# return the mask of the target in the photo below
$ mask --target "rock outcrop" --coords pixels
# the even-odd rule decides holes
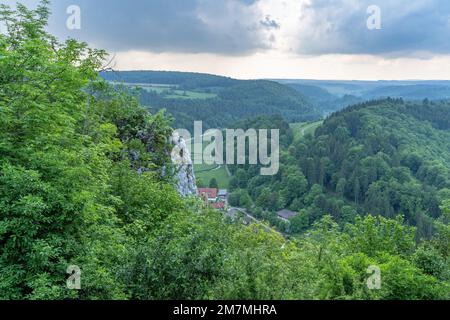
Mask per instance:
[[[177,180],[177,189],[181,196],[185,196],[196,195],[197,193],[196,180],[191,156],[185,140],[176,133],[172,137],[173,150],[171,154],[171,158],[176,170],[175,177]]]

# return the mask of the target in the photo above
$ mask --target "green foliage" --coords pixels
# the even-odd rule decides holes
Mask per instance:
[[[8,22],[8,32],[0,38],[0,299],[29,300],[65,299],[418,299],[450,299],[449,268],[449,210],[445,154],[428,159],[426,151],[408,157],[399,150],[409,150],[394,136],[363,135],[366,144],[355,143],[359,126],[357,116],[349,115],[350,123],[340,123],[333,142],[343,150],[330,153],[331,145],[327,132],[336,120],[329,120],[314,139],[283,152],[283,166],[276,177],[256,177],[253,170],[245,166],[233,168],[231,204],[253,210],[255,199],[260,217],[273,223],[276,218],[271,210],[288,207],[301,213],[292,221],[291,228],[304,233],[288,241],[279,234],[258,225],[245,226],[238,220],[231,222],[216,211],[205,209],[201,200],[194,198],[180,198],[173,186],[167,139],[171,132],[170,121],[162,112],[152,115],[142,107],[129,89],[110,86],[98,77],[105,54],[73,39],[61,44],[44,30],[49,15],[47,1],[43,1],[35,11],[19,5],[16,12],[3,5],[0,9],[0,19]],[[359,218],[350,198],[363,207],[367,198],[376,193],[383,193],[382,208],[393,208],[393,212],[404,210],[407,219],[431,224],[434,230],[434,239],[416,244],[413,228],[405,225],[402,220],[368,216]],[[265,83],[246,83],[242,88],[231,87],[227,99],[233,99],[233,89],[247,99],[246,89],[276,95],[285,89]],[[72,291],[66,288],[67,267],[72,265],[81,267],[81,290]],[[380,290],[369,290],[366,283],[369,266],[379,266],[383,284]],[[447,138],[445,125],[438,120],[443,110],[430,108],[432,114],[426,117]],[[278,116],[276,122],[285,132],[283,144],[287,149],[293,142],[292,130]],[[341,177],[333,164],[348,161],[340,170],[354,170],[362,175]],[[416,214],[435,201],[438,208],[430,208],[430,221]],[[417,109],[400,106],[410,116],[418,118]],[[430,123],[422,128],[425,133],[436,134]],[[339,197],[331,196],[335,181],[339,186]],[[436,155],[436,146],[430,141],[427,152]],[[298,105],[297,100],[289,101],[292,112]],[[402,160],[411,171],[398,167]],[[295,156],[299,151],[306,152],[305,158]],[[263,117],[257,120],[260,124],[271,120]],[[343,230],[338,223],[351,223]],[[422,193],[419,204],[412,200]],[[212,77],[208,81],[229,81]],[[310,149],[313,141],[319,153]],[[390,191],[388,182],[397,188]]]
[[[441,201],[449,198],[450,168],[450,146],[448,142],[450,137],[448,119],[449,107],[448,102],[406,103],[401,100],[386,99],[381,101],[374,101],[348,108],[331,116],[320,127],[315,124],[303,126],[291,125],[295,132],[294,140],[291,131],[281,130],[282,144],[280,172],[272,178],[264,178],[251,166],[239,166],[239,176],[246,176],[246,184],[238,184],[238,187],[247,189],[253,201],[262,209],[274,212],[280,209],[287,209],[303,212],[301,224],[297,218],[297,227],[290,230],[306,230],[301,225],[307,221],[311,224],[330,213],[341,226],[348,222],[354,222],[356,217],[369,213],[389,218],[403,215],[406,223],[416,227],[416,240],[431,239],[436,231],[435,222],[442,214],[440,207]],[[287,124],[279,121],[276,125],[280,128],[285,128]],[[237,180],[237,168],[231,168]],[[253,122],[267,124],[257,118]],[[310,125],[314,129],[308,133]]]
[[[415,228],[404,226],[402,217],[399,217],[395,220],[388,220],[382,217],[367,216],[366,218],[357,217],[355,223],[347,226],[347,232],[350,238],[349,242],[351,243],[355,252],[361,252],[369,256],[375,256],[381,252],[386,252],[393,255],[410,256],[414,251],[415,245],[414,241],[415,237]]]
[[[197,183],[198,187],[208,187],[212,179],[215,179],[217,182],[217,187],[221,189],[227,189],[229,184],[230,177],[229,176],[225,165],[209,165],[205,164],[195,165],[194,163],[194,170]]]
[[[280,115],[292,122],[317,120],[322,116],[303,95],[293,89],[275,82],[250,80],[246,81],[239,81],[226,78],[215,86],[205,87],[210,81],[210,75],[205,75],[204,79],[199,82],[200,87],[196,87],[197,92],[204,95],[197,99],[181,99],[165,92],[159,92],[151,90],[141,90],[140,97],[142,104],[157,110],[166,109],[175,119],[174,124],[176,128],[183,128],[191,130],[195,121],[202,120],[204,129],[215,128],[229,128],[242,119],[249,119],[261,115]],[[193,76],[191,84],[187,84],[183,78],[187,75],[180,77],[174,74],[172,83],[179,81],[178,86],[185,87],[195,87],[197,80],[203,75]],[[144,81],[153,81],[153,72],[149,72],[150,77],[143,76]],[[212,98],[205,99],[205,94],[211,94],[211,92],[217,94]],[[144,88],[150,83],[146,82],[140,85]],[[118,81],[130,80],[126,74],[123,80]],[[111,75],[106,75],[106,79],[111,79]],[[120,78],[123,73],[118,73]]]
[[[233,188],[244,188],[233,194],[232,201],[239,198],[246,190],[256,204],[250,209],[256,217],[268,221],[280,230],[286,230],[276,217],[275,211],[285,208],[299,212],[290,222],[288,230],[291,234],[302,234],[299,239],[302,256],[309,253],[308,259],[318,262],[313,266],[320,276],[316,280],[311,272],[309,280],[314,282],[312,297],[323,299],[446,299],[450,294],[448,274],[450,265],[448,261],[449,236],[448,227],[448,201],[439,209],[440,199],[448,199],[448,154],[439,152],[439,146],[447,144],[448,131],[438,131],[422,120],[436,121],[436,126],[443,127],[439,119],[445,117],[442,105],[428,104],[426,109],[421,108],[422,116],[415,111],[421,106],[412,105],[404,106],[402,101],[386,100],[386,106],[380,102],[354,107],[333,116],[312,136],[307,134],[295,139],[282,150],[280,172],[274,177],[262,177],[250,166],[231,167]],[[382,285],[380,290],[371,290],[367,288],[368,269],[374,265],[381,270]],[[375,137],[372,132],[378,130],[374,123],[387,121],[394,118],[402,136],[394,132],[380,133]],[[417,128],[421,126],[426,134],[417,134]],[[348,123],[338,124],[342,116]],[[370,211],[377,216],[367,215]],[[352,112],[362,112],[356,116]],[[365,133],[355,133],[356,129]],[[432,131],[432,139],[427,136]]]
[[[200,88],[229,87],[240,83],[241,81],[225,77],[213,75],[197,73],[183,72],[159,71],[133,71],[111,72],[101,72],[100,74],[105,80],[113,82],[120,82],[138,84],[151,84],[160,85],[162,84],[167,85],[178,86],[184,90]]]
[[[209,188],[213,188],[217,189],[219,188],[218,184],[217,179],[213,178],[211,180],[210,179]]]
[[[116,277],[118,267],[127,259],[129,247],[180,206],[180,201],[170,184],[170,175],[162,176],[162,167],[168,160],[166,141],[171,129],[162,114],[150,115],[133,98],[111,88],[98,79],[98,71],[105,56],[104,52],[88,48],[86,44],[70,40],[62,45],[44,31],[48,16],[47,1],[43,1],[34,12],[19,4],[16,13],[5,6],[0,9],[1,21],[8,21],[8,33],[1,36],[0,83],[0,117],[2,124],[0,134],[0,284],[0,299],[58,299],[67,298],[100,299],[120,299],[128,297],[122,283]],[[66,270],[69,265],[79,265],[83,272],[83,289],[75,293],[65,288]],[[146,173],[139,175],[135,171],[139,169]]]
[[[231,193],[230,192],[229,198],[228,200],[230,205],[234,207],[250,209],[252,205],[252,201],[250,197],[246,191],[241,189],[239,189],[235,191]]]

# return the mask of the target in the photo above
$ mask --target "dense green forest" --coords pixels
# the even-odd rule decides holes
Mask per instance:
[[[179,86],[183,90],[221,88],[225,88],[237,85],[242,81],[230,78],[213,75],[196,73],[184,72],[152,71],[123,71],[119,72],[115,71],[103,71],[99,73],[101,77],[110,82],[136,84],[162,84]]]
[[[194,121],[203,121],[204,128],[225,128],[233,125],[236,121],[247,118],[252,118],[259,115],[269,115],[280,114],[287,120],[291,122],[308,121],[321,118],[323,112],[303,94],[290,87],[272,81],[256,80],[238,80],[222,77],[203,74],[189,73],[144,71],[124,72],[111,72],[101,72],[102,77],[111,83],[140,88],[139,93],[141,103],[155,111],[166,110],[174,119],[173,127],[192,129]],[[175,92],[181,93],[177,96]]]
[[[441,203],[450,197],[450,103],[440,102],[407,103],[402,100],[387,99],[359,104],[332,115],[313,134],[294,141],[292,129],[280,119],[256,119],[243,125],[247,128],[266,127],[269,123],[276,124],[281,130],[283,149],[280,174],[273,177],[260,177],[257,168],[250,166],[235,166],[230,168],[235,175],[229,186],[238,196],[254,200],[246,206],[256,205],[253,211],[276,224],[275,211],[286,208],[302,213],[293,220],[293,232],[300,232],[325,215],[330,213],[338,223],[353,222],[356,216],[371,213],[393,218],[400,214],[404,216],[407,223],[418,227],[417,239],[433,237],[435,220],[442,216]]]
[[[314,107],[318,110],[325,116],[327,116],[332,113],[340,110],[348,106],[358,103],[363,102],[365,98],[348,93],[340,95],[336,94],[331,94],[328,90],[317,85],[312,84],[294,83],[285,84],[294,89],[307,97]]]
[[[226,88],[222,88],[217,91],[217,97],[210,99],[168,99],[155,92],[141,91],[141,103],[155,110],[165,109],[169,113],[174,116],[175,120],[174,126],[181,128],[186,128],[190,129],[193,125],[194,121],[202,120],[205,128],[225,128],[230,126],[242,118],[251,118],[258,115],[271,114],[279,114],[289,121],[293,122],[314,120],[322,116],[303,95],[290,88],[274,82],[268,81],[254,81],[245,81],[233,86]]]
[[[99,75],[107,54],[71,39],[62,43],[44,30],[50,13],[47,1],[42,1],[37,9],[0,7],[0,19],[7,22],[7,32],[0,37],[0,300],[97,299],[449,299],[450,205],[446,191],[448,184],[448,153],[447,107],[431,105],[425,121],[421,118],[422,106],[408,106],[394,100],[380,105],[356,107],[331,117],[315,135],[296,142],[289,127],[278,116],[272,126],[282,127],[286,151],[283,160],[289,163],[271,183],[269,193],[280,189],[285,195],[284,204],[302,209],[303,203],[320,206],[323,199],[330,200],[322,191],[334,192],[350,210],[347,221],[331,210],[307,221],[308,231],[289,241],[277,234],[253,225],[248,226],[228,220],[219,212],[206,209],[197,198],[181,198],[174,187],[173,168],[170,163],[168,138],[172,131],[169,119],[161,112],[151,114],[130,92],[108,84]],[[374,193],[389,187],[385,182],[394,179],[394,185],[385,195],[390,196],[385,217],[359,216],[352,213],[371,202],[364,190],[378,182]],[[415,223],[419,212],[431,219],[433,226],[432,237],[417,242]],[[81,269],[81,290],[70,290],[66,285],[68,267],[75,265]],[[382,287],[371,291],[367,285],[369,266],[378,266],[382,275]],[[399,211],[397,205],[411,210],[404,212],[406,220],[393,216]],[[246,98],[245,88],[258,92],[259,84],[240,88],[242,97]],[[372,161],[377,175],[363,174]],[[264,181],[248,177],[258,191]],[[262,208],[273,198],[259,195]],[[296,101],[287,110],[292,113],[300,104]],[[238,179],[239,187],[251,189]],[[235,176],[251,173],[242,169]],[[262,118],[255,121],[268,122],[271,118]],[[350,175],[344,170],[354,165]],[[225,98],[234,100],[232,91]],[[352,189],[357,180],[360,187]]]
[[[227,127],[242,119],[249,119],[256,116],[280,114],[289,122],[293,122],[317,120],[352,105],[375,99],[396,98],[401,98],[407,101],[421,101],[425,99],[433,101],[440,101],[450,98],[450,82],[446,81],[351,81],[285,80],[264,81],[256,80],[238,80],[226,77],[198,73],[159,71],[108,71],[99,73],[105,80],[116,85],[123,84],[128,88],[141,88],[141,103],[156,111],[166,109],[174,118],[174,126],[182,128],[191,128],[194,121],[202,120],[207,128],[222,128]]]

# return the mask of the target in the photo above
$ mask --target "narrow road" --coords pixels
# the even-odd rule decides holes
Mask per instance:
[[[267,225],[253,216],[248,213],[247,212],[245,209],[233,207],[234,208],[230,208],[230,210],[235,210],[242,213],[246,217],[248,218],[257,224],[263,227],[266,231],[270,232],[274,232],[283,237],[284,238],[286,238],[286,235],[285,235],[273,228]]]
[[[228,177],[232,177],[232,175],[228,167],[229,166],[225,164],[225,168],[227,172],[228,176]]]

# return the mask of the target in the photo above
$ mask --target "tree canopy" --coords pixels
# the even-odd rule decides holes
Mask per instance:
[[[357,205],[364,206],[367,198],[362,191],[366,186],[360,174],[348,181],[330,178],[331,157],[343,157],[360,167],[356,172],[361,173],[367,164],[374,163],[372,184],[380,181],[373,192],[383,192],[385,172],[399,182],[413,181],[400,195],[388,193],[390,207],[394,204],[411,210],[404,212],[408,222],[421,206],[407,197],[430,187],[440,191],[420,197],[421,201],[433,201],[446,194],[448,177],[442,175],[446,154],[429,159],[437,146],[431,143],[417,156],[401,152],[402,141],[387,131],[382,137],[361,135],[358,117],[348,112],[349,122],[336,132],[336,140],[328,140],[326,129],[331,129],[336,118],[329,120],[316,136],[297,146],[307,158],[318,160],[311,169],[314,174],[303,172],[303,158],[296,155],[296,146],[284,155],[295,162],[275,177],[255,179],[247,168],[237,168],[235,184],[242,196],[237,200],[252,208],[254,198],[263,207],[323,208],[328,199],[323,191],[331,192],[335,179],[343,196],[341,216],[323,214],[322,210],[312,211],[310,220],[302,222],[309,230],[290,240],[254,224],[247,225],[224,218],[221,213],[205,208],[198,198],[181,198],[174,187],[170,159],[170,120],[162,113],[151,114],[128,89],[110,85],[99,77],[106,54],[74,40],[62,43],[44,31],[49,15],[48,1],[42,1],[35,11],[18,4],[17,11],[1,5],[0,18],[7,22],[7,31],[0,40],[0,299],[31,300],[58,299],[444,299],[450,299],[449,276],[449,199],[424,212],[434,219],[434,236],[428,241],[416,242],[416,227],[406,225],[401,217],[361,217],[354,214],[353,195]],[[367,285],[367,269],[373,265],[381,270],[383,284],[379,290],[371,290]],[[81,288],[77,291],[67,287],[67,269],[77,265],[81,271]],[[434,125],[441,127],[439,112],[431,108],[437,123],[424,124],[422,138],[427,134],[436,134]],[[284,127],[286,149],[293,144],[292,131],[278,118],[278,123]],[[402,104],[398,110],[407,110],[409,122],[418,115]],[[332,153],[331,141],[344,151]],[[319,148],[318,155],[308,146],[314,142]],[[381,118],[374,116],[369,123],[383,123]],[[358,137],[364,137],[366,144],[355,143]],[[403,162],[410,171],[398,167]],[[357,182],[356,195],[351,186]],[[447,146],[440,138],[437,143]]]

